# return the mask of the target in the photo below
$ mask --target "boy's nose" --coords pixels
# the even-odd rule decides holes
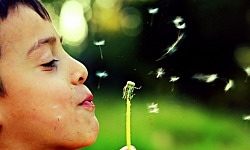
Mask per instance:
[[[71,69],[71,82],[74,86],[75,85],[83,84],[87,78],[88,74],[88,72],[86,68],[83,64],[76,60],[72,58],[73,60],[70,64],[70,66],[69,66]]]

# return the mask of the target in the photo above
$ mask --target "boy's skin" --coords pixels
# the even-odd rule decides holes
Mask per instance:
[[[0,149],[38,150],[67,149],[76,149],[90,145],[96,141],[99,128],[98,122],[94,112],[95,108],[92,102],[85,101],[84,105],[78,105],[85,100],[92,99],[92,95],[88,88],[83,84],[87,77],[88,73],[84,65],[75,60],[66,53],[61,45],[60,37],[54,28],[52,23],[43,19],[32,9],[27,6],[20,4],[18,8],[10,9],[6,20],[0,20],[0,44],[1,48],[0,63],[0,77],[7,95],[0,97]]]

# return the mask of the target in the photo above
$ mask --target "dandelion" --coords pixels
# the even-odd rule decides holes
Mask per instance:
[[[100,89],[101,79],[102,78],[106,78],[108,75],[109,74],[105,71],[102,72],[98,71],[96,72],[96,76],[100,78],[99,80],[97,89]]]
[[[246,72],[247,76],[245,80],[246,83],[247,81],[247,80],[250,75],[250,66],[249,66],[243,70]]]
[[[195,74],[195,76],[194,74],[192,78],[197,79],[203,81],[207,82],[205,83],[210,83],[214,81],[218,78],[218,75],[216,74],[205,75],[203,74]]]
[[[99,46],[100,53],[101,57],[102,60],[103,58],[103,56],[101,46],[105,45],[105,40],[100,40],[102,41],[94,41],[94,45]]]
[[[231,88],[232,88],[234,84],[233,80],[229,79],[229,81],[226,85],[224,89],[225,93],[226,92]]]
[[[182,34],[178,36],[177,40],[169,47],[166,49],[164,49],[168,51],[167,52],[163,54],[160,58],[155,61],[157,61],[161,60],[165,58],[167,54],[173,54],[177,49],[177,44],[183,39],[184,35],[184,33],[182,33]]]
[[[165,73],[163,68],[158,68],[156,71],[156,78],[162,78],[162,77]]]
[[[130,126],[130,115],[131,111],[130,113],[131,99],[133,98],[134,94],[133,94],[135,83],[131,81],[127,81],[127,83],[125,87],[123,89],[123,99],[125,99],[127,103],[126,119],[126,136],[127,146],[128,150],[131,150],[131,141]]]
[[[152,26],[153,22],[153,16],[158,13],[159,9],[160,8],[149,8],[148,11],[148,13],[152,15],[151,18],[150,26]]]

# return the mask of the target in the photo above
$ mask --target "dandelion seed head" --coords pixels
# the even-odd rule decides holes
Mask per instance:
[[[169,83],[170,82],[177,82],[175,81],[179,80],[180,77],[175,76],[171,76],[170,79]]]
[[[105,45],[105,40],[100,40],[102,41],[94,41],[94,45],[99,46]]]
[[[148,11],[149,14],[157,14],[159,10],[159,8],[149,8]]]
[[[100,78],[106,78],[108,75],[109,74],[105,71],[101,72],[97,71],[99,72],[96,72],[96,76],[98,76]]]
[[[226,86],[225,85],[224,91],[228,91],[229,89],[233,87],[234,83],[233,80],[230,79]]]
[[[162,77],[165,73],[163,68],[158,68],[156,71],[156,78],[162,78]]]
[[[248,66],[248,67],[244,69],[248,76],[250,76],[250,66]]]
[[[248,116],[243,116],[243,118],[242,119],[246,121],[249,121],[250,119],[250,115],[246,115]]]
[[[156,103],[152,103],[146,107],[148,108],[146,109],[153,109],[158,107],[158,103],[154,104]]]

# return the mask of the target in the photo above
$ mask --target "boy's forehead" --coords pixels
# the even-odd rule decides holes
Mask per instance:
[[[11,44],[12,49],[13,48],[18,48],[19,50],[22,48],[27,48],[27,46],[30,46],[31,42],[34,42],[48,34],[54,33],[54,29],[51,23],[51,22],[44,20],[32,9],[28,7],[23,5],[19,5],[18,8],[12,9],[9,13],[7,19],[3,21],[0,21],[0,37],[1,53],[3,54],[5,50],[7,51]]]

